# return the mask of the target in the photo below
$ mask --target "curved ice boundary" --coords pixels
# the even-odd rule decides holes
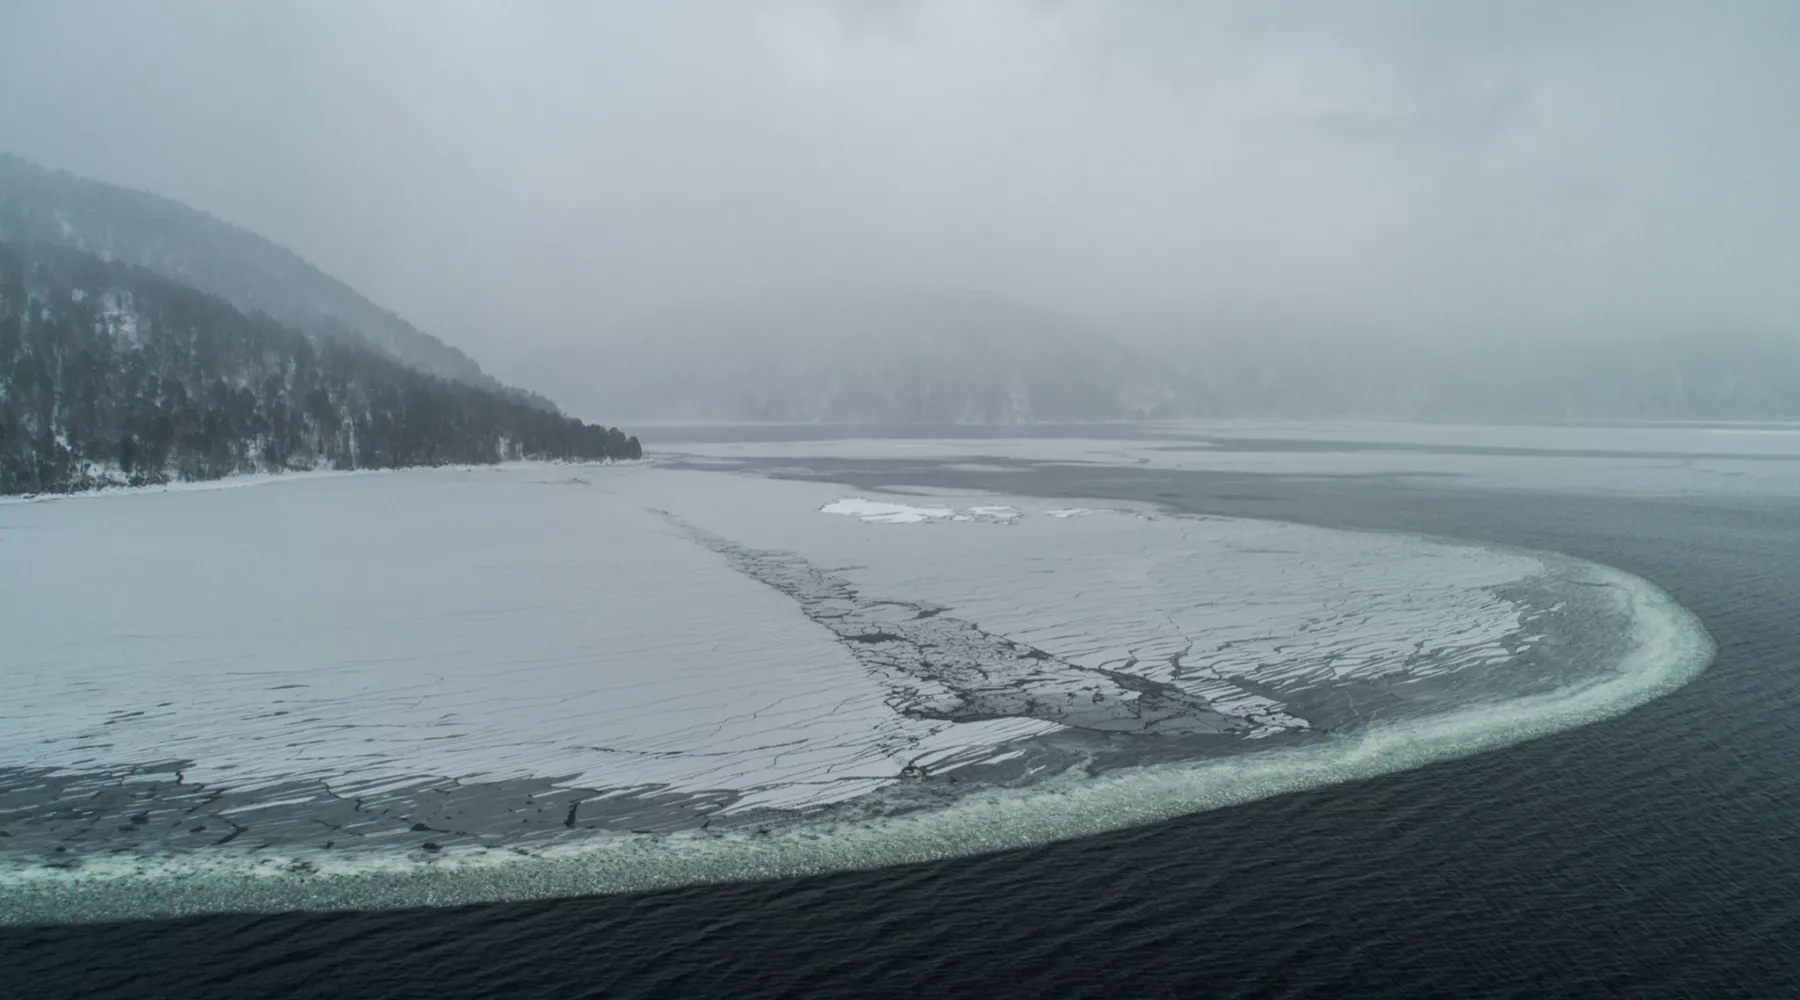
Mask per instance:
[[[663,835],[612,835],[535,849],[449,847],[426,863],[401,853],[352,855],[97,857],[72,870],[13,860],[0,861],[0,924],[100,921],[220,912],[260,912],[436,906],[641,891],[696,884],[782,878],[967,856],[1087,836],[1294,792],[1398,772],[1524,742],[1622,714],[1692,681],[1710,664],[1715,646],[1697,618],[1649,581],[1597,564],[1577,563],[1592,584],[1615,588],[1627,604],[1633,625],[1629,645],[1610,674],[1548,693],[1456,709],[1429,718],[1378,724],[1311,743],[1191,763],[1154,764],[1088,775],[1077,767],[1027,788],[986,790],[931,809],[884,814],[879,793],[826,820],[724,833],[689,831]]]

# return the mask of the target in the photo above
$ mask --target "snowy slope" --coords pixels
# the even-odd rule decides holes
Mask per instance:
[[[307,332],[372,346],[421,371],[473,384],[499,387],[471,358],[375,304],[344,283],[324,273],[283,246],[173,200],[42,168],[19,157],[0,154],[0,241],[49,243],[139,265],[221,298],[246,311],[260,311]]]
[[[262,314],[244,314],[226,302],[137,267],[45,244],[0,244],[0,494],[73,491],[104,486],[204,479],[245,472],[493,462],[509,458],[637,458],[641,453],[635,439],[611,428],[587,425],[500,392],[428,376],[368,347],[305,335]]]

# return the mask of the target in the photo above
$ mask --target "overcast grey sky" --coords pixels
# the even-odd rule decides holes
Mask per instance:
[[[1791,0],[1666,3],[1326,0],[1313,3],[865,2],[858,3],[186,2],[7,0],[0,4],[0,147],[53,166],[168,195],[269,235],[482,360],[588,335],[660,303],[798,278],[866,278],[987,288],[1095,317],[1158,302],[1264,301],[1352,322],[1441,335],[1749,323],[1800,329],[1800,10]]]

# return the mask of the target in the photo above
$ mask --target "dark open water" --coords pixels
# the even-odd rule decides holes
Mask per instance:
[[[845,996],[1346,997],[1800,997],[1800,505],[1793,498],[1732,496],[1682,501],[1509,494],[1422,488],[1383,478],[1285,480],[1251,475],[1054,466],[1002,475],[856,461],[811,464],[830,478],[872,486],[903,483],[977,487],[998,492],[1155,500],[1181,509],[1431,533],[1560,551],[1627,570],[1660,584],[1701,617],[1720,645],[1715,665],[1692,685],[1619,719],[1468,760],[1252,804],[1093,839],[981,858],[775,883],[697,888],[639,896],[477,906],[447,911],[216,917],[96,926],[0,929],[0,997],[738,997]]]

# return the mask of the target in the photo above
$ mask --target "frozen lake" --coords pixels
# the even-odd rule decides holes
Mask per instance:
[[[884,492],[695,468],[528,466],[393,472],[0,505],[0,877],[0,919],[460,901],[601,891],[874,865],[1039,843],[1471,753],[1616,714],[1683,682],[1705,667],[1711,645],[1692,618],[1643,580],[1555,555],[1254,520],[1177,516],[1143,505],[927,490]],[[947,463],[1008,448],[1016,460],[1047,460],[1044,441],[931,451]],[[758,445],[688,449],[724,461]],[[798,462],[815,443],[775,447]]]
[[[853,428],[667,428],[676,439],[659,445],[659,454],[685,454],[696,462],[728,467],[752,461],[791,460],[799,464],[829,460],[919,461],[984,471],[1016,469],[1019,462],[1314,478],[1377,477],[1419,485],[1469,487],[1485,490],[1643,497],[1708,497],[1731,494],[1777,500],[1800,493],[1800,424],[1695,424],[1582,427],[1446,425],[1241,420],[1011,429],[1011,437],[980,428],[953,428],[914,430],[888,438],[859,437]]]

